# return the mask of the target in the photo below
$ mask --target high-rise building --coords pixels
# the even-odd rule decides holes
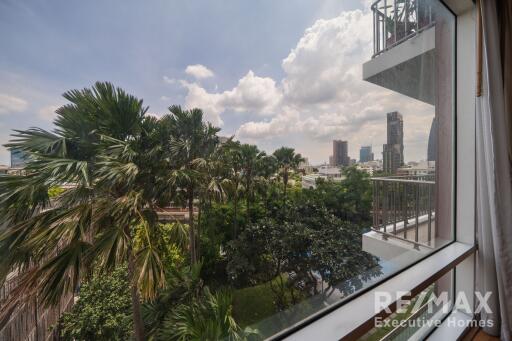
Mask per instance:
[[[11,160],[11,168],[21,168],[25,167],[26,163],[27,156],[26,153],[20,150],[16,149],[12,149],[10,152]]]
[[[362,146],[360,149],[360,162],[366,162],[373,161],[374,159],[374,155],[372,151],[372,146]]]
[[[404,156],[403,133],[403,118],[401,114],[396,111],[394,112],[387,113],[387,143],[383,145],[383,169],[385,173],[395,174],[398,168],[404,164]]]
[[[349,166],[350,162],[350,159],[348,155],[348,143],[347,141],[337,140],[333,140],[333,165],[336,166]]]
[[[437,147],[437,120],[434,116],[431,126],[428,143],[427,160],[430,161],[436,161]]]

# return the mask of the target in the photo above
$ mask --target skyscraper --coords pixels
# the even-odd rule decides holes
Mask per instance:
[[[436,161],[437,147],[437,120],[434,116],[431,126],[428,143],[427,160],[430,161]]]
[[[403,119],[401,114],[396,111],[394,112],[387,113],[387,143],[383,145],[383,168],[384,172],[392,174],[396,173],[397,169],[404,164],[404,156],[403,133]]]
[[[374,159],[374,155],[372,151],[372,146],[361,146],[360,151],[360,162],[364,162],[373,161]]]
[[[349,166],[350,160],[349,156],[348,155],[348,143],[347,141],[337,140],[333,140],[333,165],[336,166]]]

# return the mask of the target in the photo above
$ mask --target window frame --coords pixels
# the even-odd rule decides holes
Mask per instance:
[[[477,252],[475,203],[476,194],[475,109],[475,73],[467,70],[476,70],[475,45],[475,4],[470,0],[439,0],[455,15],[454,95],[453,136],[453,164],[452,199],[453,241],[420,260],[383,280],[362,290],[346,300],[341,301],[313,314],[304,320],[272,336],[268,340],[306,340],[306,335],[326,335],[325,321],[347,311],[361,311],[368,308],[368,302],[361,298],[375,290],[385,290],[389,284],[397,281],[406,280],[403,289],[412,293],[431,284],[453,269],[452,294],[464,292],[474,310],[476,250]],[[373,327],[363,320],[348,333],[336,325],[330,326],[337,329],[336,339],[352,338],[362,335]],[[433,275],[428,269],[432,261],[441,262],[441,267]],[[407,279],[411,273],[425,274],[414,282]],[[394,303],[389,306],[393,310]],[[373,304],[370,309],[374,309]]]

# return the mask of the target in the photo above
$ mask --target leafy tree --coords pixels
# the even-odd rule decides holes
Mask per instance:
[[[168,190],[168,158],[164,157],[161,145],[161,125],[157,119],[145,116],[147,109],[141,101],[109,83],[98,82],[91,89],[73,90],[63,94],[69,103],[57,109],[56,129],[52,132],[37,128],[16,132],[15,138],[6,146],[24,151],[29,157],[24,174],[0,177],[0,225],[7,226],[0,234],[0,284],[11,271],[20,271],[19,285],[4,306],[1,315],[6,316],[35,296],[45,305],[58,304],[61,297],[74,291],[92,270],[93,266],[102,273],[127,263],[134,323],[134,337],[139,341],[145,337],[140,311],[140,294],[143,299],[154,298],[158,289],[166,285],[158,240],[156,208],[171,200],[171,194]],[[49,189],[64,183],[73,184],[50,203],[48,193]],[[134,238],[137,230],[143,230],[144,242],[139,249],[134,246]]]
[[[347,294],[361,287],[364,281],[381,273],[377,259],[361,249],[361,230],[359,226],[342,220],[331,213],[325,206],[322,197],[298,196],[283,217],[262,219],[248,226],[237,239],[230,243],[228,250],[228,273],[232,282],[244,285],[252,285],[263,282],[269,283],[275,295],[276,304],[280,310],[291,304],[297,303],[300,298],[294,294],[293,287],[300,287],[307,296],[321,293],[327,296],[335,284],[343,292]],[[322,284],[320,292],[317,284],[319,279]],[[288,290],[291,301],[286,300]],[[287,277],[285,282],[283,275]]]
[[[131,303],[129,289],[129,284],[126,267],[120,267],[110,274],[96,273],[90,281],[86,282],[81,286],[79,299],[73,307],[71,311],[63,314],[60,321],[61,333],[64,340],[126,340],[130,339],[133,332],[133,321],[131,315]]]
[[[354,167],[349,167],[344,170],[346,178],[340,182],[326,181],[322,179],[318,179],[316,188],[302,191],[302,196],[311,198],[311,200],[322,201],[326,208],[335,215],[343,220],[349,221],[363,227],[371,226],[371,218],[370,214],[372,202],[372,190],[369,177],[365,172],[359,171]]]

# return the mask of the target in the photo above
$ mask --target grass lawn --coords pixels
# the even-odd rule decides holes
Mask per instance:
[[[243,328],[244,327],[252,324],[272,315],[277,312],[274,303],[274,296],[268,284],[261,284],[256,286],[240,289],[233,292],[233,315],[238,324]]]
[[[278,312],[274,303],[274,294],[267,283],[262,284],[233,291],[233,316],[235,320],[242,328],[260,321]],[[288,291],[286,295],[289,301],[292,301]],[[297,297],[301,295],[297,290],[296,292]],[[277,276],[273,281],[273,282],[278,280]]]

